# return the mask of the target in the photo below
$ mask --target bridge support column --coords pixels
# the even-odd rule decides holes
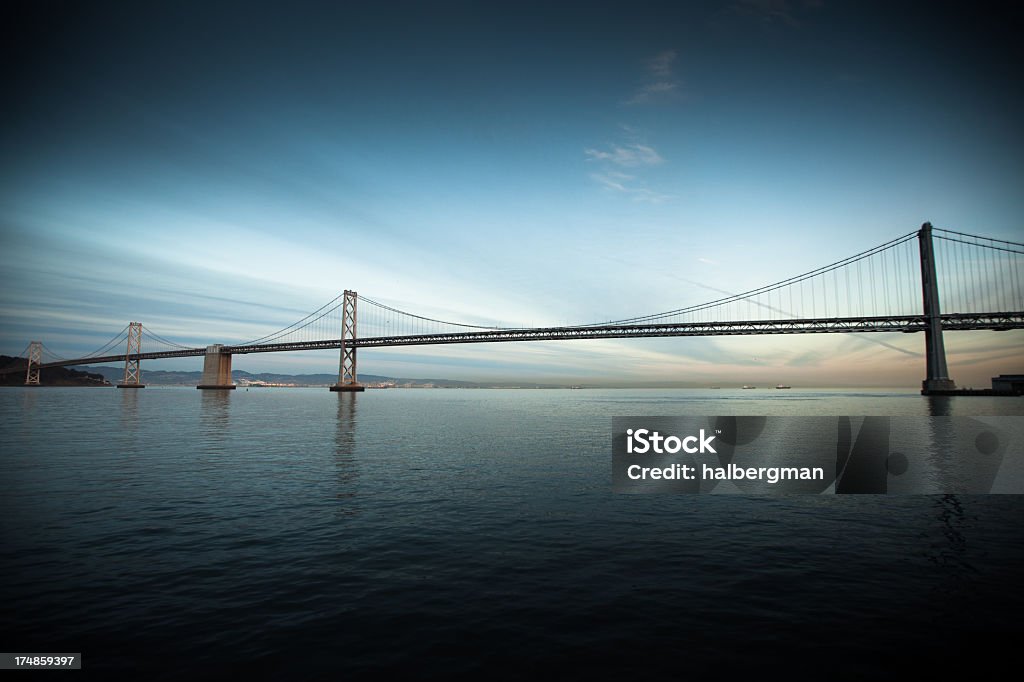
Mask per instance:
[[[204,360],[204,367],[201,382],[196,389],[208,389],[233,390],[237,387],[232,383],[231,371],[232,359],[231,354],[222,352],[223,344],[215,344],[207,346]]]
[[[365,387],[359,384],[357,380],[356,348],[350,344],[357,337],[357,292],[345,289],[342,311],[342,325],[339,374],[338,382],[330,387],[331,392],[355,392],[364,391]]]
[[[128,330],[127,347],[125,359],[125,368],[123,382],[116,385],[120,388],[143,388],[146,386],[141,383],[141,375],[139,354],[141,353],[141,344],[142,322],[131,322]]]
[[[42,342],[38,341],[32,341],[29,346],[28,353],[28,361],[26,375],[25,386],[40,386],[40,366],[42,355]]]
[[[932,225],[926,221],[918,232],[921,267],[924,312],[927,326],[925,334],[926,342],[926,378],[922,383],[922,396],[937,392],[955,390],[955,383],[949,378],[943,342],[939,295],[934,254],[932,242]]]

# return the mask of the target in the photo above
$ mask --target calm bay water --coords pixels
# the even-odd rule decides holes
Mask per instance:
[[[962,643],[977,636],[971,656],[1003,655],[995,638],[1018,631],[1024,600],[1024,496],[812,496],[612,495],[610,477],[611,418],[632,415],[1024,415],[1024,400],[1007,398],[925,399],[911,392],[682,390],[387,390],[347,396],[320,389],[256,389],[231,393],[152,388],[141,390],[0,388],[0,530],[0,649],[7,651],[81,651],[87,672],[124,671],[145,679],[177,679],[239,671],[329,679],[388,671],[442,678],[461,673],[495,678],[544,673],[568,664],[578,674],[613,673],[678,679],[688,674],[781,670],[801,676],[864,679],[908,659],[919,671],[946,671],[968,661]]]

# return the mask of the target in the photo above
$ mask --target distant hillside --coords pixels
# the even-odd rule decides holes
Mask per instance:
[[[396,386],[454,388],[518,387],[541,388],[554,388],[555,386],[530,383],[513,383],[507,382],[485,383],[444,379],[398,378],[367,374],[359,374],[359,382],[365,384],[392,384]],[[337,375],[332,373],[291,375],[274,373],[251,373],[235,369],[232,373],[232,380],[240,386],[247,385],[269,384],[303,386],[328,386],[337,383]],[[147,385],[195,386],[201,383],[202,371],[179,371],[147,370],[143,365],[142,372],[142,382]],[[119,381],[123,375],[123,368],[106,366],[84,367],[85,370],[101,375],[114,384]]]
[[[103,373],[95,372],[90,372],[61,367],[43,368],[40,373],[40,379],[41,385],[50,386],[110,386],[111,384]],[[24,384],[26,376],[25,362],[24,358],[0,355],[0,370],[4,371],[0,376],[0,386],[19,386]],[[122,369],[118,376],[124,373]]]
[[[42,385],[57,386],[111,386],[122,381],[124,369],[119,366],[84,366],[79,369],[58,367],[42,369],[40,379]],[[427,388],[559,388],[564,386],[526,382],[476,382],[445,379],[388,377],[379,375],[361,374],[358,379],[365,385],[386,384],[398,387]],[[233,381],[240,386],[278,385],[305,386],[328,386],[337,382],[337,375],[333,373],[307,374],[294,375],[273,373],[252,373],[236,369],[232,374]],[[201,383],[202,371],[179,371],[149,370],[142,366],[142,384],[156,386],[195,386]],[[0,355],[0,386],[19,386],[25,383],[25,359]]]

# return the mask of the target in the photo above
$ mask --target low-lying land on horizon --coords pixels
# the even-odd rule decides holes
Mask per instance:
[[[456,388],[479,389],[493,388],[510,389],[581,389],[589,388],[658,389],[688,388],[693,389],[755,389],[775,392],[776,384],[740,386],[730,382],[715,384],[677,381],[625,383],[617,384],[602,382],[549,383],[526,381],[475,381],[429,378],[407,378],[362,374],[359,378],[360,383],[370,388]],[[61,367],[45,368],[41,371],[41,384],[45,386],[114,386],[123,379],[123,366],[83,366],[77,369]],[[240,388],[326,387],[337,383],[337,375],[330,373],[303,374],[253,373],[242,370],[233,370],[232,375],[233,382]],[[181,386],[194,387],[201,383],[202,371],[147,370],[143,369],[142,384],[150,386]],[[0,386],[22,386],[25,381],[24,369],[0,375]],[[855,389],[916,390],[916,387],[834,386],[795,386],[794,389],[824,389],[851,388]],[[24,359],[0,355],[0,367],[10,367],[20,362],[24,367]]]

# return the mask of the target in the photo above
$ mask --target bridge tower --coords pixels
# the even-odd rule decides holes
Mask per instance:
[[[924,312],[927,326],[925,335],[926,341],[926,378],[922,383],[922,394],[927,395],[932,393],[955,390],[955,383],[949,378],[943,342],[939,295],[932,239],[932,224],[926,221],[918,232],[921,269]]]
[[[40,364],[42,356],[42,342],[38,341],[32,341],[29,346],[28,353],[28,360],[25,384],[27,386],[40,386]]]
[[[142,322],[130,322],[128,330],[124,375],[122,383],[117,384],[117,388],[142,388],[146,387],[141,382],[141,374],[140,363]]]
[[[365,387],[359,384],[357,380],[357,373],[356,348],[350,343],[357,338],[357,292],[345,289],[342,310],[342,321],[339,372],[338,382],[330,387],[331,392],[349,392],[364,391]]]

